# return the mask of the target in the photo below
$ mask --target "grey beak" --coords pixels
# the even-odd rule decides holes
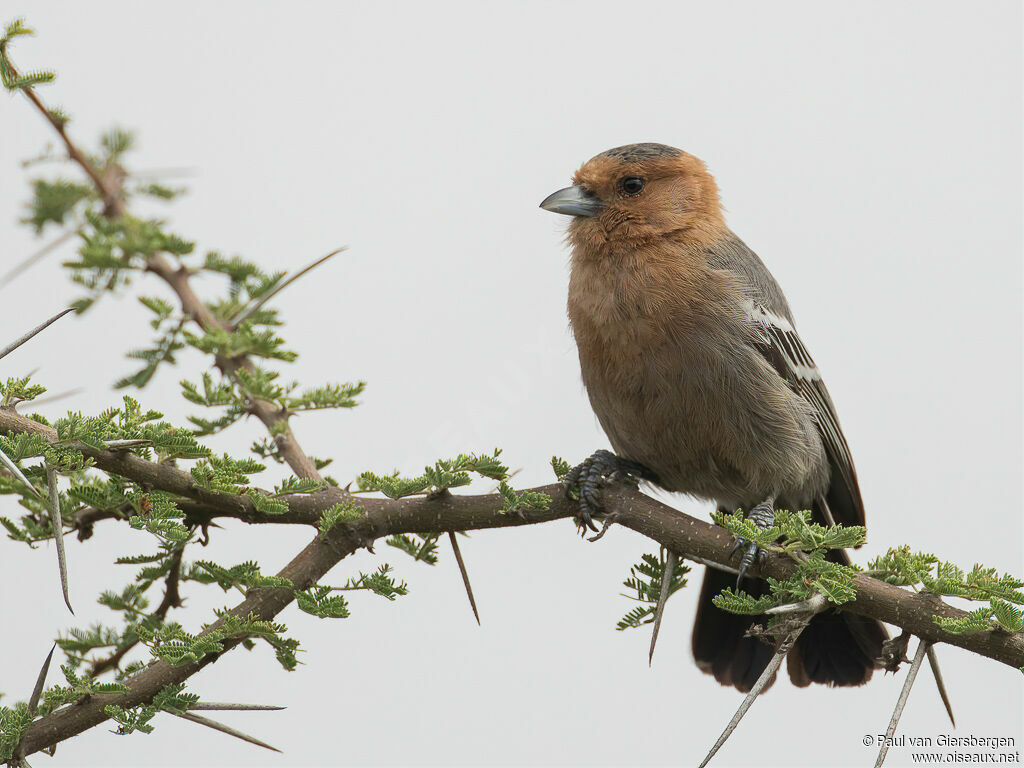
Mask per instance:
[[[581,186],[572,186],[560,190],[550,195],[540,203],[540,207],[545,210],[566,215],[590,217],[596,216],[602,208],[602,203],[597,197]]]

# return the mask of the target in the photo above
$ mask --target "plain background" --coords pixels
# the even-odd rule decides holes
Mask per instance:
[[[370,383],[359,409],[297,418],[293,426],[307,452],[336,458],[332,473],[344,482],[363,470],[416,472],[437,458],[501,446],[521,488],[549,482],[552,453],[576,461],[607,444],[586,401],[564,309],[568,264],[562,238],[566,220],[536,207],[586,159],[610,146],[652,140],[683,147],[706,160],[721,186],[730,224],[764,259],[786,290],[805,340],[823,370],[854,453],[867,506],[870,539],[858,562],[905,542],[970,567],[976,561],[1021,574],[1021,11],[1018,2],[887,2],[872,3],[342,3],[272,4],[7,3],[4,18],[23,11],[40,36],[18,41],[11,53],[22,69],[53,68],[60,79],[41,94],[73,115],[70,133],[86,145],[115,122],[140,133],[130,170],[189,168],[190,194],[175,205],[144,208],[205,250],[238,253],[271,269],[295,269],[343,244],[350,250],[280,295],[286,338],[302,357],[284,373],[304,383],[365,378]],[[302,667],[280,672],[267,648],[234,652],[189,682],[203,698],[286,704],[287,711],[223,717],[285,750],[280,756],[164,715],[151,736],[116,737],[100,727],[59,747],[53,765],[689,765],[698,762],[741,700],[692,666],[688,636],[700,576],[670,603],[652,670],[647,665],[648,631],[615,632],[615,621],[633,605],[618,593],[632,563],[653,546],[622,528],[589,545],[566,522],[472,535],[463,546],[484,622],[476,627],[449,552],[432,570],[383,545],[342,563],[328,578],[335,583],[382,560],[395,564],[412,593],[395,603],[357,594],[347,621],[320,621],[290,608],[280,617],[303,642]],[[152,551],[148,536],[107,522],[88,543],[69,543],[73,620],[61,603],[52,547],[3,543],[1,688],[9,701],[25,699],[55,633],[109,617],[94,596],[130,581],[135,569],[111,564],[116,555]],[[883,733],[903,679],[903,672],[852,690],[796,689],[783,679],[756,705],[714,765],[864,765],[875,759],[863,735]],[[52,417],[71,407],[92,413],[120,399],[111,383],[133,368],[122,353],[150,340],[144,311],[131,295],[59,324],[3,362],[3,377],[31,372],[55,392],[81,387],[81,394],[40,410]],[[1022,738],[1021,674],[995,662],[944,646],[939,651],[958,717],[957,734]],[[0,239],[4,272],[43,244],[19,223],[30,179],[48,168],[18,168],[54,137],[23,97],[0,99]],[[78,295],[53,256],[1,291],[4,337],[13,338]],[[309,539],[309,531],[227,524],[200,557],[230,563],[255,558],[275,572]],[[914,688],[899,733],[932,737],[951,732],[927,669]],[[197,378],[210,361],[189,352],[140,396],[175,419],[196,411],[177,396],[179,378]],[[179,619],[192,629],[239,595],[194,588]],[[210,442],[240,452],[264,432],[251,421]],[[709,504],[674,496],[678,508],[706,517]],[[889,765],[910,765],[910,747],[891,750]],[[163,294],[144,276],[130,293]],[[9,497],[0,514],[18,514]]]

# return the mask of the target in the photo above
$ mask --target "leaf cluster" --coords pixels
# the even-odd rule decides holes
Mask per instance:
[[[631,567],[629,576],[623,583],[629,592],[623,596],[640,603],[629,611],[616,625],[617,630],[622,630],[641,627],[654,621],[654,617],[664,581],[666,566],[666,552],[663,547],[659,554],[643,554],[640,562]],[[668,598],[685,586],[690,567],[678,562],[671,576],[668,592]]]

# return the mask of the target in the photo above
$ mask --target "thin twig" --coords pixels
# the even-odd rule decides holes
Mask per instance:
[[[74,614],[69,598],[67,566],[63,535],[63,519],[61,514],[57,481],[57,473],[53,466],[47,462],[45,466],[47,482],[49,493],[51,527],[53,531],[56,548],[61,585],[64,600],[70,612]]]
[[[220,702],[198,701],[188,706],[188,710],[193,711],[277,711],[287,709],[283,706]]]
[[[12,474],[21,482],[29,488],[37,497],[42,498],[42,495],[34,485],[27,478],[21,471],[17,465],[0,449],[0,461],[8,471]]]
[[[931,644],[924,640],[921,640],[903,686],[887,730],[877,759],[875,763],[875,768],[880,768],[883,764],[892,739],[921,665]]]
[[[673,576],[678,563],[678,557],[673,551],[667,551],[665,563],[663,570],[661,587],[658,601],[655,611],[654,623],[649,650],[649,667],[652,663],[653,655],[661,626],[665,605],[668,598]]]
[[[2,350],[0,350],[0,360],[4,357],[45,329],[50,325],[69,313],[75,311],[74,306],[63,310],[47,320]]]
[[[449,531],[449,538],[461,575],[470,604],[478,625],[480,625],[480,618],[465,564],[460,549],[457,539],[457,535],[455,531]]]
[[[123,200],[116,194],[108,188],[104,177],[88,158],[70,139],[66,131],[66,123],[58,119],[42,102],[31,87],[20,89],[51,125],[64,143],[70,158],[79,165],[88,176],[100,194],[112,216],[119,216],[123,211]],[[13,76],[18,77],[17,73],[8,56],[7,66]]]
[[[942,675],[934,646],[929,645],[927,652],[928,661],[941,698],[949,718],[954,728],[956,725],[951,703]]]
[[[202,725],[272,751],[279,752],[282,751],[252,736],[214,720],[187,712],[171,712],[176,716]]]
[[[56,647],[56,643],[54,643],[41,668],[28,703],[28,709],[30,713],[35,713],[45,682],[53,655]]]
[[[268,302],[272,298],[293,282],[313,269],[347,248],[343,247],[331,252],[283,280],[276,286],[258,299],[233,319],[230,323],[231,327],[236,328]]]
[[[179,590],[181,564],[184,550],[184,544],[171,553],[168,559],[168,573],[165,579],[165,591],[163,599],[151,616],[163,621],[172,607],[180,607],[182,603]],[[93,662],[90,669],[90,676],[94,677],[111,668],[118,668],[121,661],[141,640],[137,637],[133,641],[115,650],[111,655]]]
[[[66,242],[74,237],[78,232],[78,228],[71,228],[54,240],[44,246],[15,266],[0,278],[0,289],[11,283],[17,277],[47,255]]]

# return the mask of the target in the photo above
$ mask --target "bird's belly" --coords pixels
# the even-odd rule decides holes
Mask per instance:
[[[655,473],[662,488],[714,500],[728,507],[748,507],[770,497],[789,499],[791,504],[804,504],[827,486],[828,468],[817,429],[788,389],[770,390],[744,367],[751,361],[725,359],[720,355],[703,351],[682,353],[678,347],[647,348],[614,366],[602,365],[606,355],[589,361],[581,350],[581,369],[592,407],[617,454],[641,463]]]

